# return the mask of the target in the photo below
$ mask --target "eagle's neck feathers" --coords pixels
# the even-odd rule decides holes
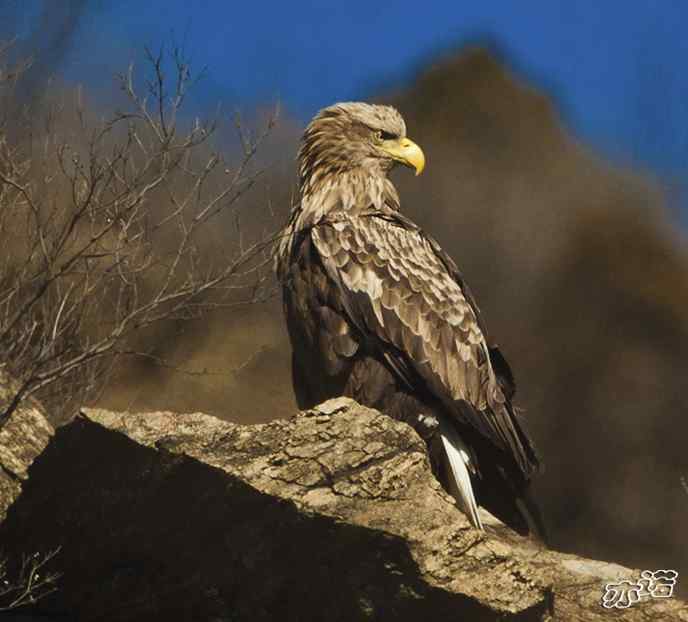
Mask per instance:
[[[349,217],[365,212],[378,211],[382,214],[399,211],[399,198],[395,187],[385,174],[375,175],[363,170],[353,170],[341,174],[321,179],[314,183],[308,181],[302,184],[301,202],[295,206],[290,223],[277,247],[276,266],[278,275],[283,275],[288,268],[289,258],[300,232],[328,221],[332,222],[345,215]]]
[[[396,189],[384,172],[361,168],[348,171],[335,175],[318,175],[318,171],[314,171],[314,178],[308,178],[302,186],[300,209],[303,217],[303,224],[312,225],[337,213],[343,212],[352,215],[365,211],[376,210],[383,212],[399,209],[399,199]]]

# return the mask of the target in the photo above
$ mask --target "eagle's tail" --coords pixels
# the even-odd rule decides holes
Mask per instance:
[[[465,442],[453,422],[445,417],[440,417],[439,434],[442,442],[444,469],[444,484],[449,493],[454,497],[459,507],[467,516],[474,527],[484,530],[477,499],[484,508],[494,516],[522,535],[532,534],[538,538],[546,545],[548,541],[544,520],[532,494],[529,483],[522,477],[507,469],[501,464],[499,452],[493,449],[491,455],[488,448],[482,447],[483,462],[478,466],[476,455],[481,456],[481,449],[470,449],[476,439],[469,438],[470,444]]]
[[[484,530],[480,516],[471,480],[470,472],[475,470],[471,460],[471,451],[463,441],[452,423],[441,416],[440,421],[440,435],[447,461],[447,478],[450,490],[449,491],[456,500],[460,508],[468,517],[474,527]]]

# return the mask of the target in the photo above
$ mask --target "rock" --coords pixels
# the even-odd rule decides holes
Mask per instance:
[[[53,434],[53,429],[47,420],[40,405],[32,399],[27,399],[19,406],[0,430],[0,522],[5,518],[8,507],[12,504],[21,491],[23,482],[27,480],[27,472],[34,459],[43,451]],[[0,370],[0,413],[4,412],[14,395],[16,384]]]
[[[473,529],[431,475],[423,443],[409,427],[342,397],[291,418],[257,426],[239,426],[202,414],[145,413],[135,414],[89,410],[59,430],[29,471],[29,480],[0,528],[2,546],[12,551],[63,547],[53,563],[64,574],[58,591],[42,602],[43,612],[86,620],[286,620],[354,621],[359,620],[608,620],[611,612],[600,605],[605,583],[639,578],[639,571],[545,550],[492,521],[484,534]],[[688,608],[674,598],[646,600],[614,613],[617,620],[688,620]]]

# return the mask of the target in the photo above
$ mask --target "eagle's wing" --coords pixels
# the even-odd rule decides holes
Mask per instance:
[[[369,335],[381,345],[391,365],[409,382],[418,377],[422,378],[430,390],[458,417],[496,445],[512,455],[524,474],[528,475],[538,465],[533,450],[515,418],[509,402],[511,388],[498,380],[475,304],[463,286],[455,266],[434,241],[409,221],[400,217],[373,212],[358,215],[338,214],[336,218],[316,224],[310,233],[327,274],[340,291],[342,305],[350,321],[361,334]],[[466,403],[473,408],[461,408]]]

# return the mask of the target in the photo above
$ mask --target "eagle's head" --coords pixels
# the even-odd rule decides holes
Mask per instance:
[[[325,180],[350,172],[376,176],[385,175],[397,163],[414,168],[417,175],[421,173],[425,164],[424,154],[418,145],[406,137],[406,125],[400,113],[394,107],[355,102],[336,104],[320,111],[309,124],[304,134],[299,153],[299,170],[302,189],[312,187]]]

